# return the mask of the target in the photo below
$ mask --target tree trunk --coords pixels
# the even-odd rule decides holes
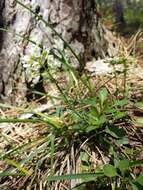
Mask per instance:
[[[124,11],[123,5],[121,0],[115,0],[113,8],[114,10],[113,9],[115,16],[115,21],[118,29],[121,30],[125,27]]]
[[[45,19],[48,23],[52,24],[54,28],[72,47],[84,63],[91,61],[93,57],[97,58],[102,57],[109,53],[108,48],[109,43],[104,39],[105,31],[100,22],[100,14],[98,13],[95,0],[25,0],[20,1],[35,11]],[[39,47],[35,47],[32,43],[28,42],[12,33],[8,33],[0,32],[0,50],[1,48],[0,57],[0,78],[1,76],[0,86],[1,100],[18,103],[22,98],[26,96],[27,88],[28,84],[35,86],[37,84],[40,78],[40,66],[37,64],[30,65],[28,61],[33,54],[37,56],[41,54],[41,50]],[[2,0],[0,6],[1,13],[0,16],[0,27],[4,26],[15,33],[22,35],[49,49],[53,47],[59,48],[60,50],[64,50],[70,59],[71,64],[78,66],[78,63],[64,43],[50,28],[44,26],[44,24],[40,21],[31,13],[13,0]],[[55,61],[52,62],[56,65]]]

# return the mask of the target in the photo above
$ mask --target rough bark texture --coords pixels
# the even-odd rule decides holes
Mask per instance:
[[[39,15],[43,16],[45,20],[52,24],[56,31],[60,33],[65,40],[71,45],[77,54],[81,57],[84,62],[91,61],[92,58],[103,57],[107,54],[111,54],[111,51],[109,51],[109,43],[104,39],[105,31],[101,25],[99,19],[100,15],[98,13],[96,9],[96,5],[95,0],[22,0],[21,2],[35,10]],[[4,33],[0,32],[0,78],[1,76],[0,87],[1,99],[12,101],[19,102],[21,98],[25,97],[26,92],[27,84],[35,85],[38,81],[40,77],[40,65],[37,63],[29,64],[29,60],[32,55],[38,56],[41,52],[40,48],[36,47],[32,44],[28,42],[25,42],[22,38],[18,37],[13,34]],[[0,26],[4,26],[18,34],[28,37],[32,40],[50,49],[50,48],[55,47],[65,51],[70,58],[71,64],[78,65],[76,61],[73,57],[71,53],[66,47],[62,40],[59,39],[49,28],[44,26],[44,24],[39,21],[27,10],[18,4],[16,4],[15,0],[1,0],[0,5]],[[52,62],[54,66],[59,64],[51,57]],[[15,96],[17,92],[19,95]]]

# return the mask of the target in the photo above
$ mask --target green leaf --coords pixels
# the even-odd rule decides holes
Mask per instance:
[[[62,119],[60,119],[60,117],[53,116],[49,116],[40,112],[36,113],[36,114],[41,117],[42,120],[46,122],[52,126],[56,128],[61,128],[63,124]]]
[[[109,106],[109,105],[108,103],[107,107],[104,108],[104,110],[106,113],[107,114],[112,114],[110,113],[115,114],[117,111],[117,109]]]
[[[95,117],[93,116],[90,120],[91,125],[95,125],[100,126],[107,122],[107,120],[106,115],[102,115],[99,117]]]
[[[49,176],[47,177],[47,181],[54,181],[65,180],[80,179],[85,179],[86,181],[87,177],[89,181],[89,179],[92,180],[93,180],[97,177],[103,176],[103,173],[101,172],[99,173],[88,173],[74,174],[65,175],[59,176]]]
[[[108,92],[106,88],[103,88],[103,89],[99,91],[99,97],[101,104],[102,107],[103,105],[106,100],[108,96]]]
[[[103,170],[104,174],[109,177],[114,177],[118,175],[116,169],[113,165],[107,164],[105,166],[104,164]]]
[[[129,144],[129,140],[127,136],[124,136],[124,137],[117,140],[116,141],[117,144],[120,145],[124,145]]]
[[[76,186],[75,186],[73,190],[85,190],[86,188],[86,184],[81,184],[83,183],[79,184]]]
[[[80,155],[81,162],[82,161],[88,163],[89,159],[89,155],[85,152],[81,152]]]
[[[99,128],[101,126],[95,125],[89,125],[91,126],[87,127],[86,132],[88,133]]]
[[[95,106],[96,106],[97,103],[95,98],[87,98],[89,99],[84,99],[84,103],[83,101],[84,105],[90,104],[88,105]]]
[[[121,107],[127,104],[128,102],[128,100],[126,99],[122,99],[124,100],[115,100],[114,105],[115,106],[120,106]]]
[[[122,128],[120,128],[112,124],[111,125],[106,127],[105,132],[109,134],[115,138],[122,138],[126,136],[126,133],[124,129]]]
[[[117,119],[121,119],[125,117],[127,115],[126,112],[121,112],[119,111],[115,113],[114,116],[114,120]]]
[[[91,169],[89,164],[87,162],[86,164],[84,163],[80,165],[80,170],[83,172],[91,171],[89,170]]]
[[[140,190],[140,189],[137,184],[132,183],[130,182],[132,189],[133,190]]]
[[[136,179],[135,181],[139,183],[139,184],[143,186],[143,174],[140,174]]]
[[[129,170],[129,160],[120,160],[118,164],[118,168],[119,168],[121,172],[125,172],[128,168]]]
[[[16,177],[19,176],[17,177],[22,176],[26,176],[26,174],[22,172],[17,173],[9,172],[0,172],[0,177],[6,177],[11,176],[9,177],[13,176]]]
[[[125,151],[124,149],[125,154],[130,155],[128,156],[133,156],[134,152],[133,148],[131,148],[125,147]]]
[[[99,115],[98,109],[97,108],[97,104],[96,107],[94,107],[92,106],[90,110],[90,112],[93,116],[98,117]]]
[[[101,115],[98,119],[97,125],[101,125],[100,126],[107,122],[107,118],[106,115],[102,114],[104,115]]]
[[[130,167],[137,167],[143,165],[143,160],[137,160],[135,161],[131,161],[130,163]]]

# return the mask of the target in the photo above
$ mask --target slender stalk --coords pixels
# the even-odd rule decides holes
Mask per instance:
[[[127,95],[127,64],[126,59],[123,64],[124,64],[124,95],[123,93],[124,97],[124,99]]]
[[[53,77],[49,70],[47,72],[49,76],[51,81],[55,84],[57,88],[63,97],[65,101],[70,107],[71,110],[82,119],[86,122],[87,122],[83,116],[76,111],[76,109],[74,109],[72,104],[69,100],[66,95],[63,91],[59,85],[57,80]]]
[[[13,119],[7,118],[6,119],[0,118],[0,123],[37,123],[41,120],[37,119],[17,119],[11,118]]]
[[[30,11],[31,13],[35,15],[36,19],[37,17],[39,21],[40,20],[46,25],[44,26],[48,26],[55,34],[56,35],[62,40],[72,53],[75,57],[79,63],[81,67],[83,65],[80,59],[73,49],[72,48],[60,34],[56,31],[52,25],[53,24],[49,24],[43,17],[39,15],[34,11],[30,8],[22,3],[18,0],[16,0],[16,2],[26,9]]]
[[[54,171],[55,173],[54,168],[54,160],[55,146],[55,136],[53,135],[50,137],[51,145],[50,155],[51,159],[50,167],[51,169],[50,174],[51,176],[54,175]]]
[[[43,46],[41,44],[37,44],[35,41],[28,39],[30,38],[23,35],[21,35],[19,34],[14,32],[14,31],[4,28],[0,28],[0,31],[8,32],[9,33],[14,34],[14,35],[19,37],[25,40],[26,41],[27,41],[35,45],[36,46],[37,46],[42,49],[43,49]]]

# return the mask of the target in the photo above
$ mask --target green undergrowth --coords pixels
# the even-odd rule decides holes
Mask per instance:
[[[137,146],[133,146],[129,141],[139,142],[138,135],[131,130],[135,128],[128,111],[131,104],[130,96],[131,98],[130,86],[127,81],[128,67],[128,61],[122,56],[118,61],[114,60],[110,63],[114,67],[119,64],[123,66],[123,71],[117,73],[114,68],[114,73],[110,80],[99,85],[95,82],[95,78],[85,71],[81,75],[72,65],[70,61],[63,51],[54,48],[48,51],[42,48],[40,57],[33,55],[30,62],[37,61],[40,65],[42,69],[41,76],[45,83],[50,83],[54,85],[58,92],[58,97],[52,96],[47,93],[33,91],[33,94],[39,94],[45,97],[53,103],[53,107],[48,110],[40,111],[36,111],[32,109],[30,104],[26,107],[15,107],[4,104],[0,104],[3,114],[0,119],[0,123],[6,124],[5,127],[11,127],[11,131],[0,133],[1,143],[7,144],[0,153],[0,188],[3,189],[61,189],[72,189],[76,190],[97,189],[129,189],[138,190],[143,188],[143,180],[142,167],[143,163],[141,156],[142,147],[140,141]],[[32,129],[31,133],[23,137],[21,132],[22,139],[18,135],[13,136],[13,125],[16,129],[17,127]],[[61,62],[61,69],[55,71],[50,65],[48,57],[52,55]],[[58,73],[64,73],[64,83],[57,77]],[[28,9],[47,25],[43,18],[39,17],[28,8],[18,1],[21,5]],[[112,91],[108,85],[112,80],[115,85]],[[79,59],[68,43],[69,48],[76,58],[80,63]],[[135,104],[140,109],[142,109],[142,102]],[[8,114],[11,110],[16,113],[14,117]],[[138,120],[137,122],[142,126],[142,122]],[[57,35],[62,39],[61,35]]]
[[[125,7],[124,8],[124,18],[126,25],[125,23],[124,28],[120,28],[120,33],[126,36],[128,36],[132,35],[138,31],[138,30],[143,28],[143,8],[141,0],[140,2],[135,3],[133,2],[129,5]],[[112,3],[107,5],[106,4],[102,4],[99,9],[102,15],[102,20],[108,28],[112,30],[117,30],[118,32],[118,26],[116,26],[115,21],[115,16],[113,12],[113,7]]]
[[[132,8],[134,7],[125,9],[125,18],[127,23],[131,25],[134,25],[135,27],[139,26],[137,27],[143,27],[143,10],[142,5],[137,5],[139,6]]]

